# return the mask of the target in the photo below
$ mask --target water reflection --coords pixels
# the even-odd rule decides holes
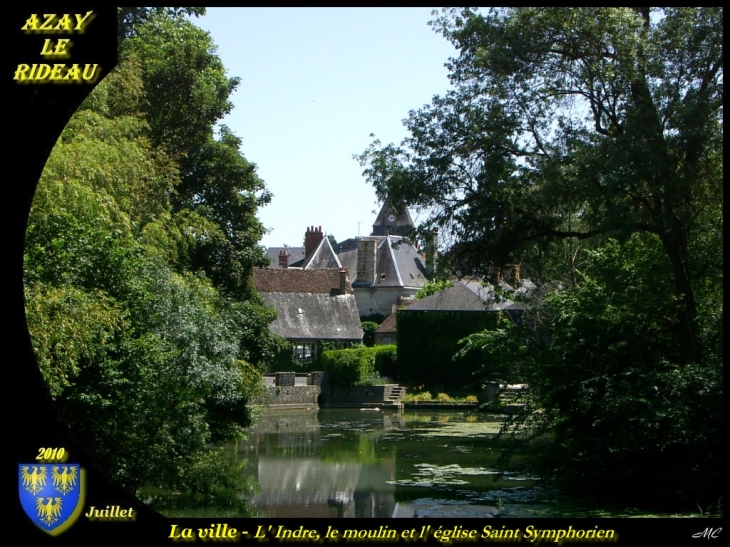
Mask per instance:
[[[462,516],[466,507],[473,516],[491,516],[495,514],[500,492],[508,489],[532,487],[532,479],[519,473],[519,469],[499,469],[495,467],[499,453],[494,438],[501,424],[498,417],[455,412],[373,412],[344,409],[328,409],[316,411],[268,411],[262,414],[247,439],[238,445],[239,455],[247,459],[246,471],[259,483],[259,491],[246,499],[259,512],[269,517],[383,517],[443,516],[445,505]]]

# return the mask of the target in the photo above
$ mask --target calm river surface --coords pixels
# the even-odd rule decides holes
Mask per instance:
[[[592,507],[542,489],[537,479],[530,474],[530,464],[538,455],[539,447],[534,447],[531,454],[518,454],[512,458],[508,467],[497,465],[500,448],[495,438],[504,417],[480,413],[434,410],[406,410],[401,413],[335,409],[307,411],[265,411],[259,418],[248,439],[234,446],[238,456],[246,461],[244,472],[259,488],[246,498],[255,512],[265,517],[378,517],[453,517],[614,516],[641,516],[637,510]]]

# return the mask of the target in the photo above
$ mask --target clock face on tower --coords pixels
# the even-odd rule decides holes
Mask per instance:
[[[395,222],[396,218],[393,214],[389,214],[387,217],[388,222],[392,222],[391,223]]]

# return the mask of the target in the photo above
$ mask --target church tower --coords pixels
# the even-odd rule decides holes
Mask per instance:
[[[399,208],[394,207],[388,199],[386,199],[373,225],[372,236],[379,236],[392,235],[405,236],[415,227],[408,211],[405,207]]]

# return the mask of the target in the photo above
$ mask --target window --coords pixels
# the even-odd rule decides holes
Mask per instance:
[[[297,360],[305,360],[309,361],[314,359],[316,354],[316,347],[315,343],[295,342],[293,345],[294,358]]]

